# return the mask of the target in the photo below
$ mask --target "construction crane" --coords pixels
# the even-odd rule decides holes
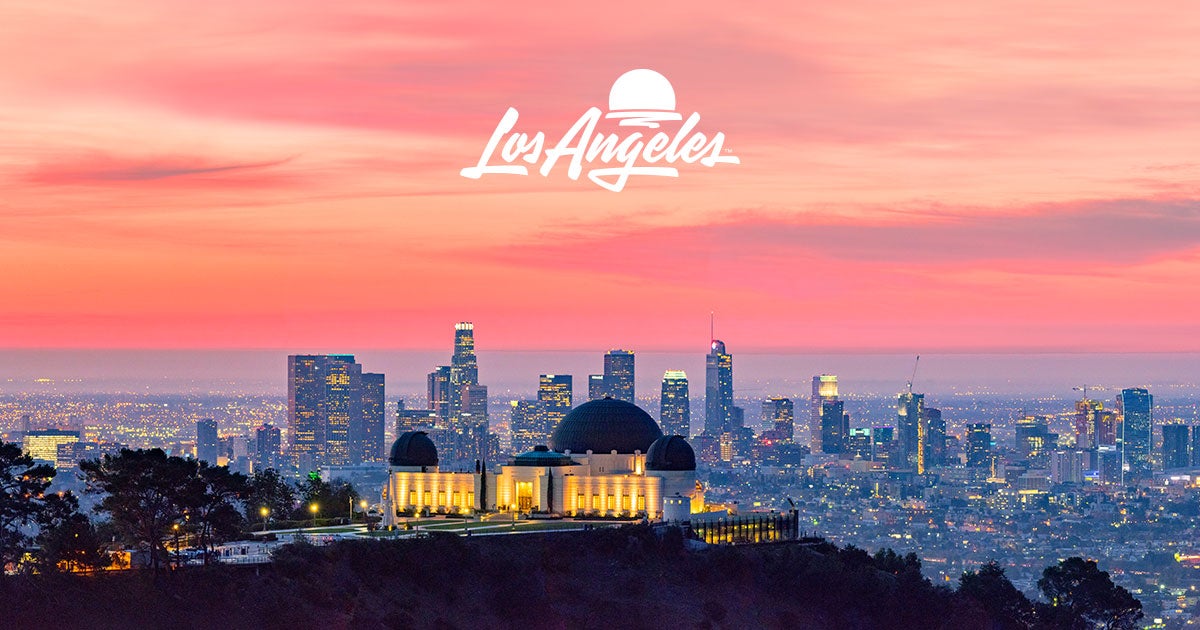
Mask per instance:
[[[1102,386],[1089,385],[1085,384],[1081,386],[1078,386],[1071,388],[1075,391],[1081,391],[1084,400],[1088,400],[1087,392],[1090,389],[1094,391],[1096,390],[1103,391],[1109,388]]]
[[[913,385],[919,364],[920,355],[917,355],[914,363],[914,367],[910,378],[907,382],[907,393],[912,394]]]

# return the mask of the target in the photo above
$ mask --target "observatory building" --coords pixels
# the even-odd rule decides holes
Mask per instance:
[[[439,472],[436,446],[423,431],[403,433],[393,444],[389,461],[389,480],[383,491],[384,525],[394,524],[401,512],[464,513],[475,511],[508,511],[576,516],[644,516],[652,520],[687,521],[690,514],[704,511],[703,489],[697,481],[694,451],[683,436],[666,436],[650,415],[632,403],[607,397],[579,405],[564,417],[545,445],[519,455],[492,471],[482,462],[469,472]]]

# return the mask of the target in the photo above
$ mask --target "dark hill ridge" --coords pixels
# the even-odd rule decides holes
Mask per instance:
[[[154,577],[147,571],[96,576],[14,576],[0,580],[4,627],[169,628],[522,628],[991,628],[993,621],[981,603],[946,587],[935,587],[920,575],[918,561],[886,552],[872,556],[855,548],[840,549],[822,541],[686,551],[677,529],[660,538],[644,525],[573,533],[465,538],[444,534],[421,540],[341,542],[327,547],[293,546],[283,549],[273,566],[183,570]]]

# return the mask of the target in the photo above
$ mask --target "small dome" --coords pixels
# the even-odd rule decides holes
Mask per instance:
[[[398,439],[393,443],[389,460],[390,466],[405,467],[432,467],[438,465],[438,457],[436,447],[425,431],[410,431],[400,435]]]
[[[543,445],[539,445],[534,447],[532,451],[519,455],[513,461],[513,466],[572,466],[578,464],[565,454],[553,452]]]
[[[661,437],[652,444],[647,452],[646,461],[646,469],[654,471],[696,471],[696,463],[694,451],[683,436],[674,435]]]
[[[550,445],[553,450],[561,453],[569,450],[574,454],[583,454],[590,450],[596,454],[606,454],[615,451],[621,454],[633,454],[636,450],[645,453],[652,443],[663,435],[657,423],[643,410],[631,403],[606,397],[579,405],[565,416],[551,436]]]

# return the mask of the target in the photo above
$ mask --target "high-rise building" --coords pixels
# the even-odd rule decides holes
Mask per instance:
[[[218,437],[218,428],[217,423],[214,419],[208,418],[196,421],[196,459],[204,461],[214,466],[218,464],[220,452],[220,443]]]
[[[991,423],[974,423],[968,425],[967,448],[967,466],[973,468],[990,468],[992,458]]]
[[[607,395],[606,391],[604,374],[590,374],[588,377],[588,395],[589,401],[601,399]]]
[[[471,414],[475,418],[482,418],[486,419],[488,415],[488,386],[477,384],[467,384],[463,386],[461,400],[462,412]]]
[[[358,437],[358,451],[352,459],[365,463],[385,461],[385,375],[380,373],[361,373],[361,415],[362,419]]]
[[[874,461],[882,462],[891,465],[893,452],[895,447],[894,440],[895,428],[888,426],[877,426],[872,428],[873,456]]]
[[[70,446],[79,442],[80,438],[80,432],[60,429],[41,429],[24,432],[22,439],[23,450],[39,463],[44,462],[57,466],[59,449],[60,445]]]
[[[446,421],[451,418],[451,366],[437,366],[434,371],[429,373],[427,377],[427,392],[429,409],[433,410],[441,420]]]
[[[511,404],[510,429],[512,433],[513,452],[518,454],[529,452],[537,446],[547,444],[550,436],[545,432],[541,422],[541,403],[537,400],[513,400]]]
[[[1162,465],[1164,470],[1168,470],[1188,467],[1190,463],[1188,436],[1189,426],[1182,424],[1170,424],[1161,426],[1162,434]]]
[[[614,349],[605,354],[603,381],[606,395],[616,399],[636,404],[635,395],[635,357],[634,352],[620,349]]]
[[[1153,396],[1144,388],[1127,388],[1122,390],[1119,399],[1119,405],[1123,414],[1121,443],[1124,453],[1123,457],[1125,466],[1128,470],[1127,480],[1138,480],[1150,478],[1151,472],[1151,446],[1153,427]]]
[[[851,458],[861,458],[862,460],[871,461],[874,459],[874,448],[872,432],[871,428],[851,428],[847,439],[845,454]]]
[[[897,405],[897,426],[898,454],[902,460],[896,465],[904,465],[915,470],[920,474],[924,473],[925,444],[927,440],[926,431],[927,427],[922,420],[924,413],[924,395],[907,392],[899,395]]]
[[[462,411],[462,391],[464,386],[478,384],[478,374],[477,361],[475,353],[474,328],[471,322],[460,322],[455,325],[454,351],[451,360],[449,401],[450,413],[451,417]]]
[[[765,400],[762,405],[762,423],[764,428],[772,431],[782,439],[790,441],[794,439],[794,402],[789,398],[776,396]]]
[[[838,399],[838,381],[836,375],[824,374],[812,377],[812,389],[810,401],[811,405],[811,413],[808,425],[809,430],[810,452],[815,453],[825,452],[822,445],[823,428],[822,423],[822,406],[824,402]]]
[[[1026,460],[1044,460],[1046,453],[1054,446],[1058,435],[1049,433],[1049,426],[1047,417],[1027,416],[1017,422],[1015,430],[1015,441],[1014,445],[1017,457]]]
[[[1097,415],[1103,408],[1103,404],[1099,401],[1084,398],[1076,402],[1075,424],[1076,448],[1081,449],[1093,449],[1099,445],[1097,438]]]
[[[733,407],[733,377],[732,356],[727,352],[724,342],[714,339],[710,346],[710,351],[706,357],[705,402],[704,432],[715,437],[731,431]]]
[[[845,442],[849,432],[849,417],[844,411],[844,402],[836,399],[824,400],[822,404],[820,439],[822,453],[831,454],[841,454],[845,448]]]
[[[281,433],[280,429],[269,424],[264,424],[255,430],[254,472],[257,473],[267,469],[276,469],[280,466],[278,461],[281,450]]]
[[[660,405],[660,423],[665,435],[680,435],[686,437],[691,435],[689,388],[688,378],[685,372],[681,370],[667,370],[662,378]]]
[[[930,407],[926,407],[923,411],[922,422],[925,428],[927,438],[924,445],[925,459],[924,463],[926,468],[942,466],[946,464],[946,424],[939,409]]]
[[[540,415],[539,422],[539,431],[548,437],[573,406],[573,376],[566,374],[543,374],[539,376],[538,398]]]
[[[1119,416],[1115,410],[1100,410],[1095,413],[1095,427],[1093,432],[1095,437],[1097,447],[1102,446],[1116,446],[1119,421]]]
[[[288,370],[290,455],[300,470],[314,470],[323,466],[342,466],[359,464],[364,460],[367,436],[374,440],[381,440],[382,426],[375,426],[376,422],[382,423],[382,376],[367,376],[374,391],[364,394],[362,366],[356,362],[354,355],[292,355],[288,357]],[[372,414],[368,418],[364,413],[365,408]],[[382,455],[382,443],[378,447]]]

